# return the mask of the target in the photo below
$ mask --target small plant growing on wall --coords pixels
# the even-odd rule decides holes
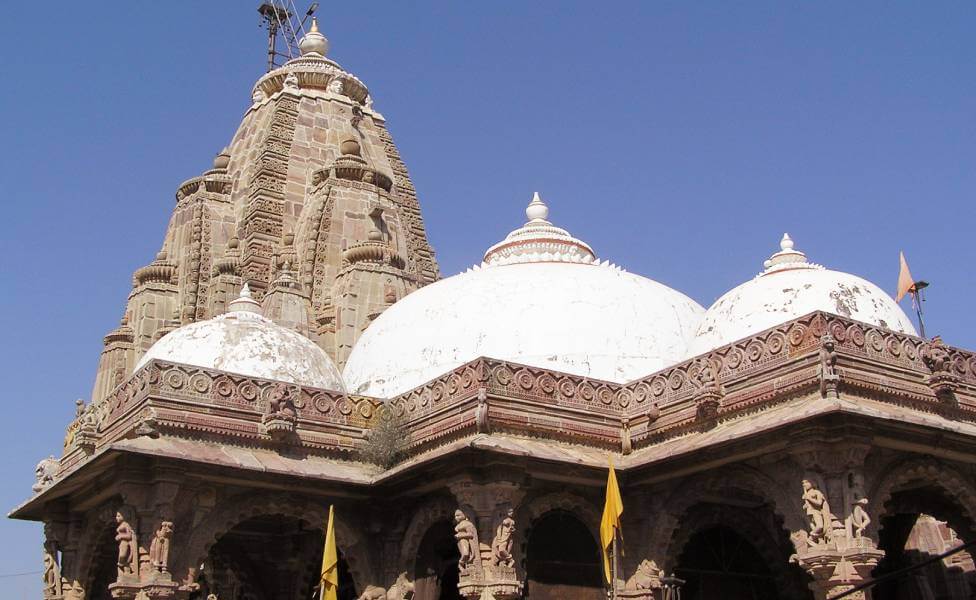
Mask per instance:
[[[360,454],[361,459],[365,462],[372,463],[384,468],[389,468],[395,465],[404,457],[407,445],[407,434],[403,419],[390,405],[385,404],[380,407],[366,432]]]

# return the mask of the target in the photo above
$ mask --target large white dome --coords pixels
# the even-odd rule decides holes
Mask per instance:
[[[404,298],[382,313],[360,338],[345,365],[344,376],[350,392],[386,397],[403,393],[478,357],[484,356],[623,383],[682,360],[703,310],[695,301],[659,283],[596,260],[588,246],[545,220],[548,211],[537,196],[526,211],[530,222],[490,249],[479,267],[429,285]]]
[[[793,241],[785,234],[780,249],[765,262],[765,270],[753,279],[742,284],[723,295],[707,310],[690,345],[689,356],[695,356],[815,311],[823,311],[896,331],[916,335],[915,330],[910,320],[890,295],[871,282],[847,273],[835,271],[807,262],[806,256],[793,248]]]
[[[239,298],[230,303],[228,312],[210,319],[189,324],[172,331],[154,344],[137,364],[136,370],[154,359],[185,364],[242,375],[338,391],[344,391],[341,375],[329,356],[311,340],[295,331],[278,325],[262,315],[258,303],[250,298],[246,285]]]

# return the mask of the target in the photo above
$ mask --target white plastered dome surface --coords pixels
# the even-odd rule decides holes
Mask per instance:
[[[230,303],[228,312],[210,319],[189,324],[172,331],[156,342],[139,361],[136,370],[153,359],[190,365],[242,375],[337,391],[344,391],[341,374],[327,354],[311,340],[295,331],[278,325],[260,313],[260,306],[250,297],[246,287],[240,298]]]
[[[626,382],[678,362],[686,355],[687,346],[704,310],[690,298],[659,283],[596,260],[588,246],[546,221],[548,211],[537,196],[527,211],[529,222],[490,249],[479,267],[421,288],[391,306],[364,332],[351,353],[343,373],[349,391],[381,397],[390,397],[410,390],[461,365],[482,356],[617,382]]]
[[[899,332],[917,335],[910,320],[890,295],[874,284],[857,276],[825,268],[808,262],[804,254],[793,249],[793,241],[785,234],[779,251],[766,262],[764,272],[724,294],[705,312],[689,350],[689,356],[696,356],[815,311],[822,311]]]

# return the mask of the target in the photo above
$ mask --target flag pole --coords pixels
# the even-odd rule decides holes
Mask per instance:
[[[618,533],[616,527],[614,529],[614,534],[612,550],[613,555],[612,570],[613,573],[611,585],[611,596],[612,600],[616,600],[617,596],[617,592],[616,585],[618,569],[618,541],[617,543]]]
[[[922,302],[925,301],[921,291],[928,286],[928,282],[919,280],[913,283],[913,284],[909,291],[912,298],[919,325],[919,333],[922,338],[926,338],[923,316]]]

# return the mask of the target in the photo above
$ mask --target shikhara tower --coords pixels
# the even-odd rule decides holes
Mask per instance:
[[[328,57],[329,42],[314,23],[300,44],[301,56],[262,76],[252,88],[252,102],[229,146],[215,158],[213,168],[181,184],[175,193],[176,205],[156,260],[136,271],[120,327],[106,335],[92,397],[96,402],[125,379],[151,345],[176,327],[222,314],[245,282],[268,316],[312,338],[341,367],[362,330],[391,303],[439,277],[438,266],[426,234],[415,190],[382,115],[375,110],[366,85]]]

